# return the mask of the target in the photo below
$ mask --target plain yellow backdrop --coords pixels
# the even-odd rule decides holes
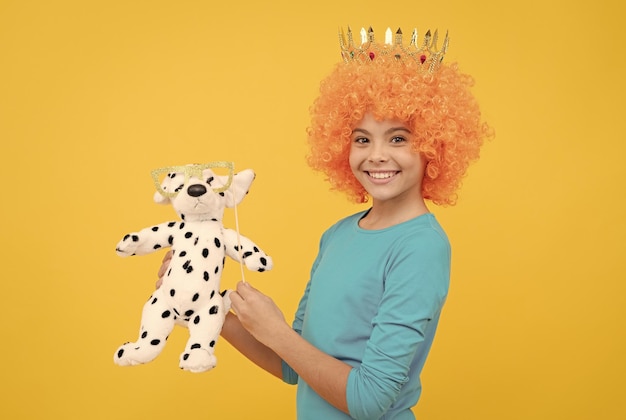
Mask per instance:
[[[142,305],[153,288],[162,254],[121,260],[113,251],[122,234],[176,217],[172,209],[153,204],[150,172],[154,167],[231,159],[238,169],[253,168],[258,177],[239,209],[240,230],[274,257],[276,269],[267,273],[246,273],[246,279],[273,297],[291,321],[322,231],[339,218],[363,208],[330,191],[322,177],[311,172],[304,162],[307,113],[321,80],[339,58],[336,33],[340,25],[372,26],[382,38],[385,27],[450,30],[451,44],[446,60],[455,61],[476,78],[475,92],[497,137],[485,145],[481,159],[469,172],[456,207],[432,209],[449,233],[454,252],[451,292],[432,353],[423,373],[424,393],[414,412],[422,419],[620,419],[626,417],[626,271],[622,257],[626,235],[624,185],[626,180],[624,10],[619,1],[405,1],[239,1],[0,0],[0,126],[2,177],[2,269],[0,418],[14,419],[294,418],[295,390],[259,370],[222,341],[217,344],[218,368],[196,375],[177,369],[187,332],[176,328],[160,358],[145,366],[123,368],[113,365],[113,352],[121,342],[135,339]],[[223,287],[233,287],[239,278],[239,266],[228,260]],[[234,227],[231,210],[224,224]]]

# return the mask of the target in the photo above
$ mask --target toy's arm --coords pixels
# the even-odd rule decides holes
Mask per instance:
[[[226,250],[226,255],[236,261],[241,262],[240,254],[244,263],[249,270],[262,272],[272,269],[273,265],[272,258],[262,250],[251,240],[241,235],[238,236],[236,231],[224,228],[223,231]],[[241,253],[239,250],[239,245],[241,245]]]
[[[133,232],[126,235],[116,246],[116,252],[119,256],[123,257],[135,255],[146,255],[160,249],[172,246],[173,234],[180,222],[166,222],[151,227],[145,228],[138,232]]]

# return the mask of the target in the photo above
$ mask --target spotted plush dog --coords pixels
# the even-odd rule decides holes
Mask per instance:
[[[226,314],[230,308],[228,294],[220,293],[220,281],[225,262],[225,256],[243,263],[250,270],[261,272],[272,268],[272,260],[249,239],[222,225],[222,219],[225,207],[233,207],[243,199],[255,177],[254,171],[248,169],[233,175],[232,164],[223,161],[209,164],[164,168],[168,173],[162,182],[158,180],[158,169],[153,175],[158,190],[154,196],[155,202],[163,204],[171,203],[181,220],[161,223],[127,235],[117,244],[116,251],[119,256],[143,255],[171,246],[172,258],[161,285],[144,304],[138,341],[124,344],[115,352],[114,362],[122,366],[135,365],[149,362],[156,358],[164,348],[167,339],[176,324],[187,327],[189,332],[189,339],[180,358],[180,368],[193,372],[201,372],[209,370],[216,366],[214,351]],[[217,166],[226,166],[230,171],[228,176],[219,176],[211,169]]]

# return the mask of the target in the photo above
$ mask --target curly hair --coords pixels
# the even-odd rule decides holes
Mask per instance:
[[[377,60],[366,63],[339,63],[330,74],[321,82],[319,95],[311,107],[311,124],[307,131],[310,149],[306,160],[312,168],[325,174],[333,189],[346,193],[353,201],[363,203],[368,201],[368,194],[350,170],[349,157],[352,130],[368,111],[378,120],[391,119],[401,121],[409,127],[414,135],[413,149],[424,156],[426,165],[422,188],[423,197],[439,205],[455,205],[457,198],[457,191],[470,163],[478,159],[483,140],[492,135],[492,129],[482,121],[478,103],[469,90],[475,82],[471,76],[459,72],[457,64],[443,64],[432,74],[419,71],[419,63]]]

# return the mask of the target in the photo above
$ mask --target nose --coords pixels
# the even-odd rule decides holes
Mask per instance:
[[[188,195],[192,196],[193,197],[199,197],[203,195],[207,192],[207,188],[204,185],[200,184],[191,184],[187,189]]]
[[[384,145],[379,142],[373,142],[370,148],[370,152],[368,158],[369,162],[384,162],[388,160],[386,150]]]

